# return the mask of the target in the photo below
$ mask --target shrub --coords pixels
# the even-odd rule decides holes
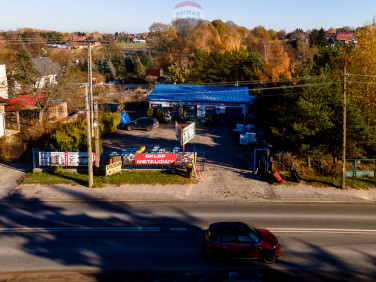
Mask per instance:
[[[116,131],[118,126],[120,123],[120,114],[118,113],[113,113],[107,112],[109,113],[104,113],[100,115],[99,120],[100,126],[99,124],[100,131],[100,135],[103,135]]]
[[[86,125],[84,121],[79,123],[72,123],[64,125],[61,129],[55,132],[46,143],[47,149],[61,149],[72,150],[85,151],[87,148]]]
[[[148,118],[149,117],[153,117],[154,113],[154,109],[150,107],[149,109],[148,107],[147,113]]]

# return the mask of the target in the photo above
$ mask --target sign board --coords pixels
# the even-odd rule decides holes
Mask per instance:
[[[88,153],[84,152],[39,152],[39,162],[40,166],[87,166],[88,164]],[[93,164],[95,164],[96,159],[96,155],[94,152],[92,156]]]
[[[179,125],[176,121],[175,124],[175,128],[176,136],[182,147],[195,137],[196,129],[196,123],[192,123],[188,125]]]
[[[191,124],[183,128],[182,137],[182,145],[184,145],[194,138],[195,137],[196,129],[196,125],[195,123],[191,123]]]
[[[177,158],[176,154],[174,153],[136,153],[135,156],[135,165],[167,165],[176,164]]]
[[[105,176],[107,177],[113,175],[117,173],[121,173],[122,167],[122,163],[121,161],[108,165],[106,165],[105,170]]]

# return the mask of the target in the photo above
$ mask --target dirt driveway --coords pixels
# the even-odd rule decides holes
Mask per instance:
[[[203,182],[198,185],[192,185],[182,190],[178,197],[183,199],[188,197],[198,200],[217,200],[221,199],[234,200],[249,200],[255,198],[271,199],[276,198],[273,188],[269,184],[256,179],[250,169],[253,165],[253,148],[239,145],[239,135],[233,133],[233,128],[225,125],[207,126],[197,125],[196,136],[189,144],[205,150],[205,170],[202,174],[203,178]],[[175,135],[174,124],[161,124],[159,129],[155,129],[150,132],[140,130],[134,131],[119,130],[107,138],[102,140],[104,147],[123,149],[128,147],[143,146],[151,147],[156,146],[171,148],[179,145]]]
[[[196,130],[196,137],[186,146],[194,146],[205,151],[205,169],[212,166],[236,169],[248,169],[253,166],[253,157],[252,148],[245,146],[239,145],[239,134],[234,134],[231,127],[225,125],[211,126],[205,126],[197,125]],[[136,130],[130,131],[124,130],[120,130],[103,140],[103,147],[122,149],[130,147],[145,146],[149,148],[156,146],[163,148],[172,148],[180,145],[176,138],[174,124],[160,124],[160,127],[149,132],[141,130]]]

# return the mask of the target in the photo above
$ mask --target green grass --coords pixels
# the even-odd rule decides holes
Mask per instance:
[[[332,187],[341,188],[341,184],[342,178],[340,177],[323,177],[318,176],[314,177],[310,177],[304,180],[307,184],[311,185],[316,186]],[[355,178],[346,178],[346,188],[363,189],[368,189],[375,188],[376,186],[376,178],[364,177],[359,177]]]
[[[123,184],[131,184],[135,185],[138,184],[161,185],[185,185],[197,183],[195,180],[186,178],[186,174],[185,171],[126,171],[106,178],[94,176],[93,187],[103,187],[107,185],[112,185],[119,186]],[[87,185],[88,181],[88,177],[87,174],[66,172],[60,170],[53,172],[46,172],[28,173],[26,176],[19,180],[19,184],[33,184],[50,185],[59,184],[82,185]]]
[[[142,48],[146,48],[149,46],[145,43],[127,43],[121,42],[123,43],[117,43],[119,44],[121,48],[125,49]]]

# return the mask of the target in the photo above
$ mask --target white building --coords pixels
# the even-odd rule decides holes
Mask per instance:
[[[133,39],[133,43],[145,43],[147,42],[143,39],[141,38],[137,38],[137,37]]]
[[[0,66],[0,97],[6,99],[8,99],[8,88],[6,72],[6,68],[4,64],[3,64],[1,65]]]

